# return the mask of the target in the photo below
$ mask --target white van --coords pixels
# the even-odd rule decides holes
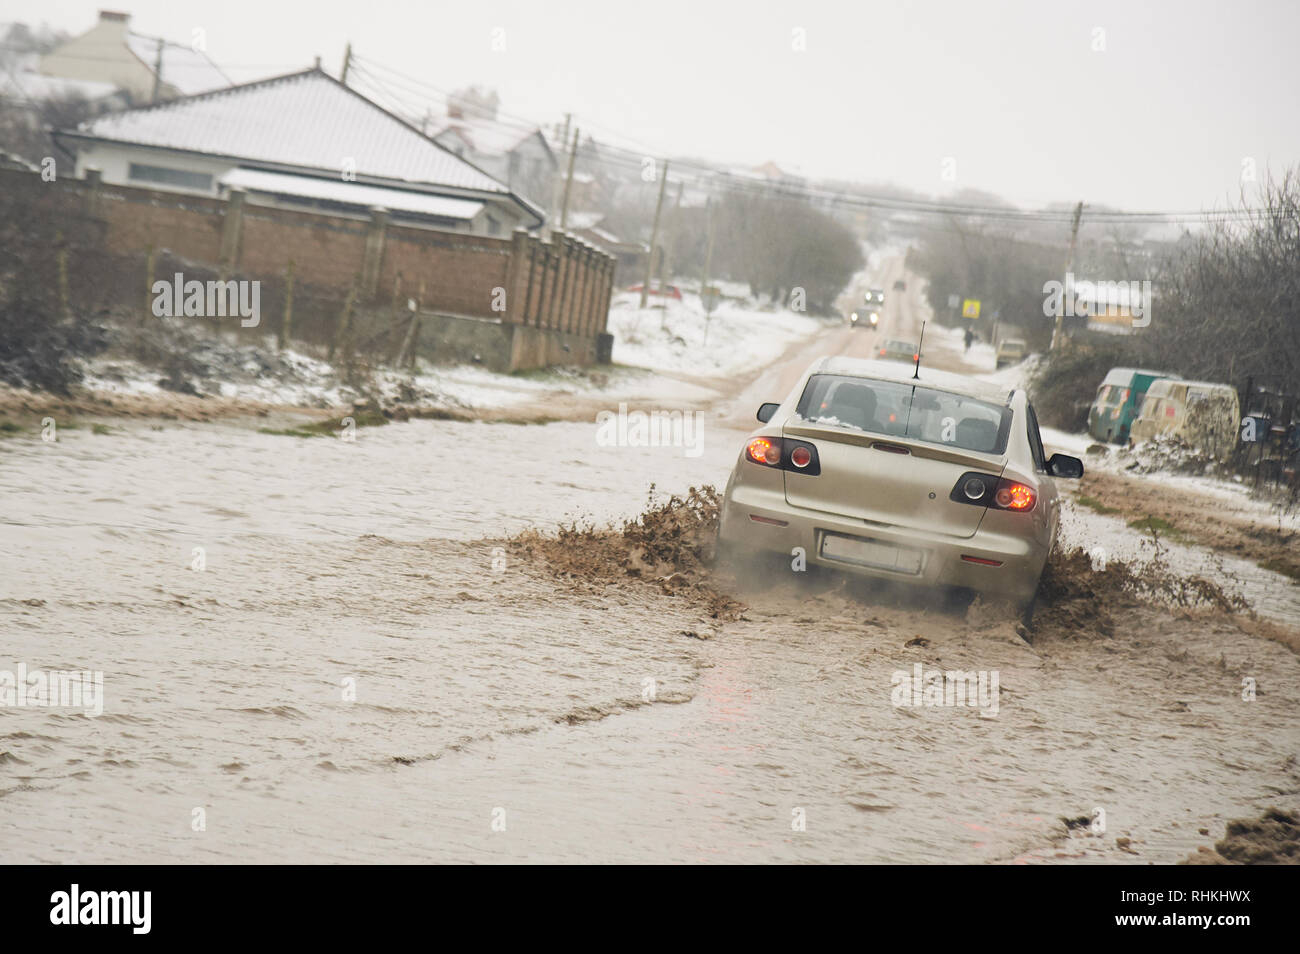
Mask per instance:
[[[1229,385],[1206,382],[1164,379],[1151,382],[1139,412],[1131,427],[1131,436],[1134,441],[1148,440],[1158,435],[1177,437],[1189,445],[1217,458],[1226,457],[1235,447],[1240,416],[1237,391]]]

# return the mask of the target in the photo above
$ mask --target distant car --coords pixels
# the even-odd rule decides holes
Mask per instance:
[[[904,280],[898,278],[893,284],[893,291],[906,291],[906,284]]]
[[[999,370],[1006,365],[1018,363],[1024,359],[1028,351],[1027,344],[1023,339],[1015,338],[1008,338],[1002,340],[996,347],[996,366]]]
[[[882,304],[885,299],[883,289],[875,288],[868,290],[864,297],[865,304],[874,304],[872,303]]]
[[[1096,440],[1115,443],[1124,443],[1128,441],[1131,426],[1138,414],[1150,386],[1154,381],[1172,378],[1176,376],[1150,370],[1127,368],[1112,368],[1099,387],[1088,416],[1088,433]]]
[[[884,342],[878,351],[878,357],[884,360],[903,361],[914,363],[918,357],[915,343],[903,340],[892,339]]]
[[[877,329],[879,321],[879,314],[875,311],[870,312],[864,322],[861,315],[855,311],[850,316],[850,327],[855,328],[860,325],[864,325],[874,331]]]
[[[801,547],[809,562],[850,573],[927,588],[949,587],[1011,599],[1028,621],[1044,566],[1056,538],[1059,520],[1057,478],[1078,478],[1084,471],[1080,459],[1044,452],[1036,416],[1025,392],[923,367],[920,380],[898,365],[839,357],[816,360],[782,404],[765,403],[756,415],[762,424],[744,442],[723,496],[718,537],[722,551],[738,555],[766,552],[788,554]]]
[[[652,282],[648,294],[652,296],[659,296],[670,297],[678,300],[682,300],[682,294],[680,289],[674,285],[660,285],[656,282]],[[638,293],[642,291],[643,283],[638,283],[625,289],[629,292],[634,292]]]

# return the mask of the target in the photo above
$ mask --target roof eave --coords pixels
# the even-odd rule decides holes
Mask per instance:
[[[340,170],[275,162],[247,156],[196,151],[89,134],[75,130],[54,130],[53,135],[56,142],[67,151],[60,141],[61,137],[88,142],[94,142],[159,152],[191,155],[237,163],[254,164],[259,168],[298,175],[335,176]],[[446,184],[371,176],[361,173],[355,181],[392,188],[397,182],[416,191],[433,192],[484,201],[513,200],[534,217],[541,215],[540,211],[521,197],[507,190],[497,191],[480,190]]]

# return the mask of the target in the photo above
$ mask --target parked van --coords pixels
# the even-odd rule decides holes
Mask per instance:
[[[1131,426],[1131,436],[1136,441],[1147,440],[1157,435],[1167,435],[1180,438],[1189,445],[1217,457],[1227,456],[1235,446],[1240,417],[1238,396],[1234,387],[1223,384],[1166,379],[1153,382],[1148,389],[1138,416]]]
[[[1099,388],[1088,415],[1088,432],[1094,439],[1114,443],[1124,443],[1128,441],[1130,428],[1152,382],[1173,377],[1162,372],[1128,368],[1113,368],[1106,376]]]
[[[1028,347],[1025,341],[1019,338],[1004,338],[997,345],[995,355],[996,369],[1000,370],[1006,365],[1018,363],[1024,360],[1028,352]]]

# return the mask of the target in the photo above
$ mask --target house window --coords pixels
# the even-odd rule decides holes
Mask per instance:
[[[129,163],[128,177],[133,180],[187,188],[211,192],[213,184],[213,175],[178,169],[133,163]]]
[[[500,234],[501,227],[499,222],[490,216],[486,216],[487,228],[487,234],[490,236],[494,236]]]

